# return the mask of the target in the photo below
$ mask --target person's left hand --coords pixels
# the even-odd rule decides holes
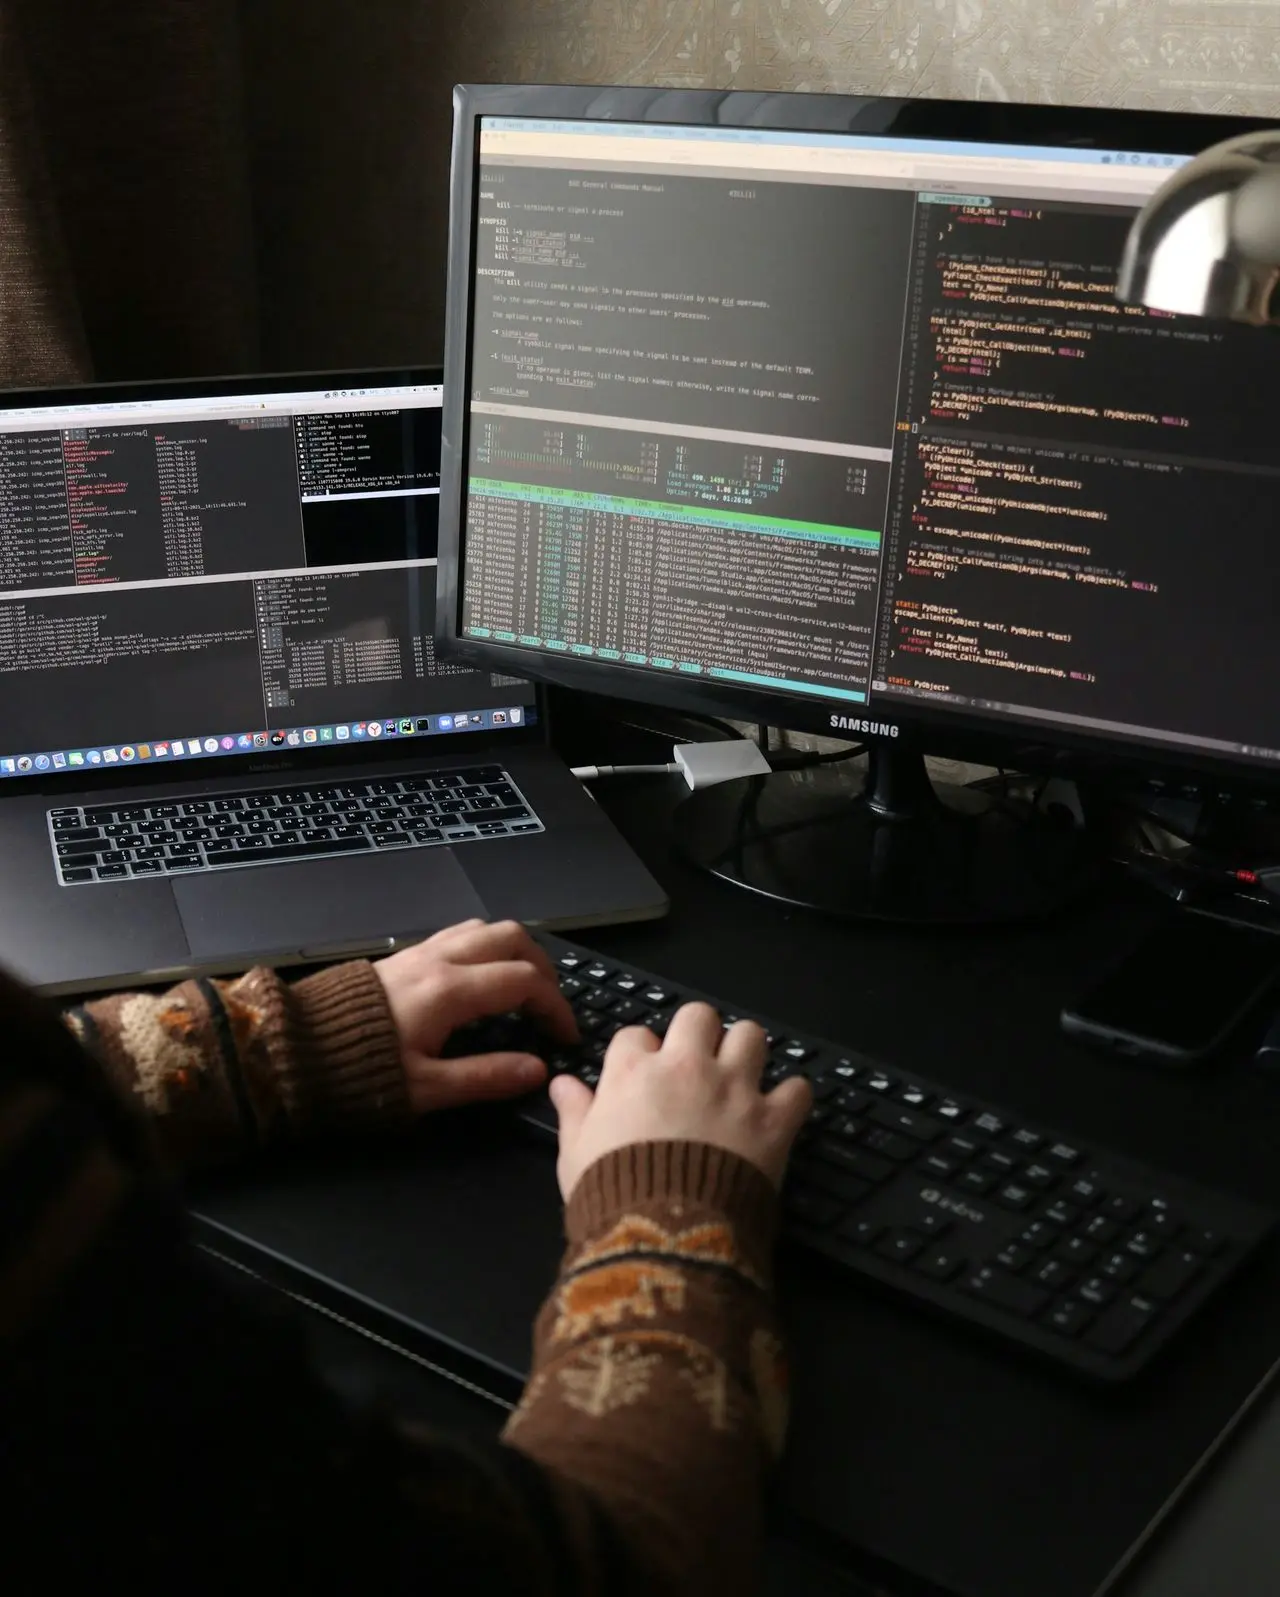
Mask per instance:
[[[524,1053],[500,1053],[443,1060],[438,1055],[452,1032],[471,1022],[523,1008],[553,1036],[569,1044],[578,1040],[577,1020],[560,990],[552,961],[516,921],[491,924],[476,919],[450,928],[417,945],[377,962],[373,967],[383,985],[400,1040],[411,1106],[416,1113],[527,1093],[547,1078],[543,1061]]]

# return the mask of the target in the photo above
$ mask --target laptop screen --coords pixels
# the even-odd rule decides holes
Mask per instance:
[[[366,379],[312,378],[156,388],[0,399],[0,778],[174,762],[525,726],[535,718],[535,691],[521,680],[437,660],[433,641],[442,391],[427,372]]]

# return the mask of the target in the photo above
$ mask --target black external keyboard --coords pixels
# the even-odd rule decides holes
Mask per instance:
[[[696,998],[711,1002],[726,1020],[757,1019],[770,1035],[765,1087],[802,1072],[812,1085],[816,1104],[793,1157],[784,1195],[784,1235],[865,1279],[1097,1381],[1118,1382],[1136,1375],[1191,1316],[1197,1313],[1268,1233],[1276,1216],[1242,1201],[1079,1142],[933,1080],[882,1065],[858,1053],[553,937],[539,937],[555,962],[584,1036],[580,1048],[543,1053],[551,1067],[596,1085],[609,1040],[622,1025],[647,1024],[661,1035],[678,1005]],[[524,1103],[523,1117],[544,1130],[556,1130],[556,1115],[545,1093]]]
[[[543,825],[508,773],[501,766],[490,765],[421,775],[299,787],[271,787],[207,797],[177,798],[150,803],[98,804],[50,809],[46,820],[61,884],[78,885],[191,871],[247,867],[320,857],[452,844],[542,831]]]

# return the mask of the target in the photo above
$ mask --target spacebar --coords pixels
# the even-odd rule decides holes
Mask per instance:
[[[208,865],[244,864],[248,865],[289,860],[318,855],[328,855],[371,850],[373,846],[368,838],[360,837],[285,844],[275,847],[242,852],[234,849],[213,849],[206,846],[205,857]]]

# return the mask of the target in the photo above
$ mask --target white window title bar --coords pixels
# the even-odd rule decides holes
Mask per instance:
[[[179,422],[246,419],[303,414],[341,414],[350,412],[411,408],[440,408],[444,390],[438,385],[405,385],[379,388],[315,390],[290,393],[89,402],[65,405],[5,406],[0,396],[0,432]]]
[[[1058,191],[1066,189],[1115,194],[1122,202],[1142,201],[1186,158],[1175,156],[1133,156],[1010,146],[897,146],[891,141],[792,135],[785,141],[743,141],[715,130],[662,128],[660,138],[650,129],[604,131],[588,123],[545,128],[482,124],[480,145],[482,158],[607,164],[651,171],[708,168],[747,175],[917,183],[926,188],[953,185],[984,190],[1006,183],[1020,191],[1042,183]]]

